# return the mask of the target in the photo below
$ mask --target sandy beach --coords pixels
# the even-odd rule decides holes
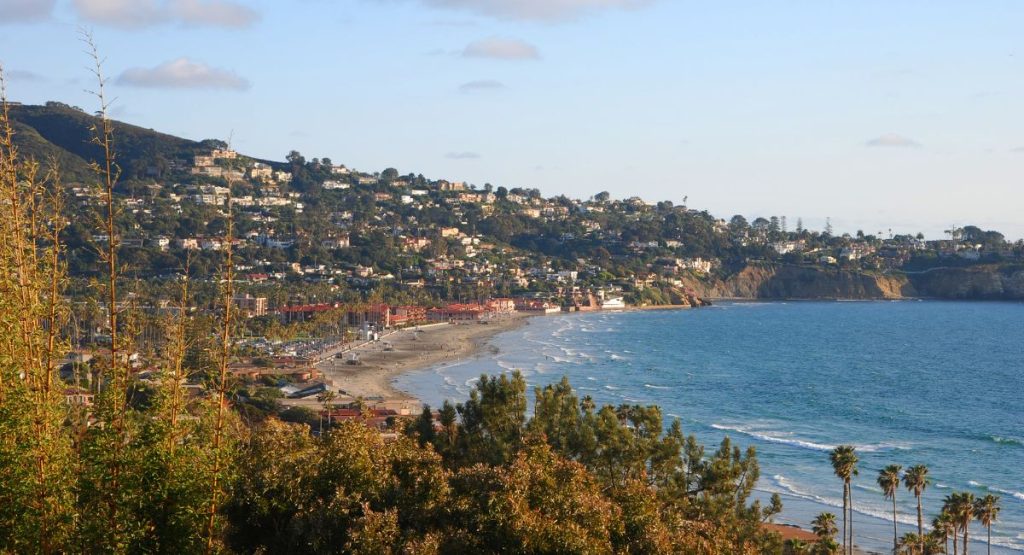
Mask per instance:
[[[483,353],[489,339],[498,334],[524,325],[534,314],[515,313],[506,318],[491,321],[454,324],[434,324],[400,330],[388,334],[379,341],[367,343],[344,353],[338,358],[331,357],[317,365],[328,381],[332,390],[339,393],[338,401],[342,402],[360,397],[367,399],[381,399],[391,402],[410,402],[409,407],[418,403],[415,395],[394,388],[392,381],[402,373],[454,362],[478,356]],[[653,306],[649,307],[627,307],[624,311],[689,308],[680,306]],[[357,365],[347,363],[351,353],[355,353],[359,360]],[[316,403],[309,399],[291,401],[287,404],[303,404]]]
[[[479,355],[490,338],[497,334],[524,325],[530,316],[516,314],[506,318],[485,323],[438,324],[400,330],[388,334],[379,341],[368,343],[346,352],[338,358],[330,358],[317,365],[331,385],[331,390],[339,392],[338,403],[359,397],[418,407],[418,402],[414,396],[393,387],[392,380],[401,373],[459,361]],[[359,364],[349,364],[350,352],[358,356]],[[307,404],[316,400],[303,399],[307,402],[287,404]]]

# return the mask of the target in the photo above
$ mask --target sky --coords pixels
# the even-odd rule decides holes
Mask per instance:
[[[400,172],[506,187],[537,187],[545,194],[587,198],[599,192],[686,204],[720,216],[783,216],[820,230],[828,217],[838,232],[924,233],[934,239],[955,224],[998,229],[1014,240],[1024,235],[1024,2],[1013,0],[723,0],[719,2],[661,0],[0,0],[0,49],[9,99],[29,103],[57,100],[94,111],[88,63],[78,33],[89,29],[103,54],[114,118],[193,139],[226,138],[242,153],[280,160],[291,150],[372,172],[395,166]]]

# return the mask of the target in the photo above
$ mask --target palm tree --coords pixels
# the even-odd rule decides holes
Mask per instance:
[[[942,554],[946,553],[946,548],[941,542],[941,536],[933,532],[926,534],[921,540],[921,555],[929,555]]]
[[[903,476],[903,481],[906,488],[913,493],[917,501],[918,536],[923,537],[924,533],[923,526],[923,516],[921,496],[926,488],[929,484],[928,476],[928,467],[924,465],[914,465],[906,470]]]
[[[956,536],[956,524],[948,511],[944,510],[933,519],[932,525],[933,531],[941,535],[946,552],[948,552],[949,537],[953,536],[954,539],[953,546],[954,555],[957,553]]]
[[[883,492],[884,498],[892,500],[893,514],[893,529],[894,537],[893,550],[895,551],[898,547],[897,511],[896,494],[900,485],[900,475],[902,467],[896,464],[891,464],[881,470],[877,478],[877,482]]]
[[[922,542],[922,538],[914,533],[911,532],[904,534],[904,536],[898,540],[897,545],[894,549],[894,554],[899,555],[921,555],[918,549]]]
[[[991,494],[987,494],[982,498],[975,502],[975,509],[974,507],[975,516],[987,529],[987,553],[991,555],[991,533],[992,525],[997,519],[1001,508],[999,505],[1000,497]]]
[[[317,395],[317,401],[322,404],[323,410],[320,419],[320,433],[323,434],[323,416],[325,412],[328,419],[328,429],[330,429],[331,423],[331,415],[329,409],[329,407],[336,397],[335,393],[329,390],[325,390]]]
[[[851,445],[840,445],[833,449],[830,456],[835,475],[843,481],[843,539],[844,553],[852,553],[853,542],[852,519],[852,501],[851,480],[853,476],[858,474],[856,466],[858,459],[855,452],[855,447]]]
[[[829,512],[825,512],[818,515],[811,523],[813,532],[821,540],[832,540],[838,531],[836,523],[836,518],[834,514]]]
[[[975,497],[973,493],[967,492],[955,492],[945,498],[944,503],[943,511],[949,513],[956,526],[962,534],[962,539],[963,555],[968,555],[969,528],[971,520],[973,520],[975,515]],[[954,547],[956,543],[956,538],[954,535]]]
[[[788,549],[784,550],[784,553],[795,555],[805,555],[809,553],[810,547],[808,543],[798,539],[788,540]]]

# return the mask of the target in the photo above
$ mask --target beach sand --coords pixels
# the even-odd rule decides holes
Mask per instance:
[[[419,403],[413,395],[394,388],[391,381],[402,373],[454,362],[477,356],[484,352],[488,340],[497,334],[524,325],[529,317],[517,313],[507,318],[486,323],[442,324],[428,325],[396,331],[388,334],[378,341],[365,344],[342,354],[340,358],[330,358],[317,365],[317,369],[322,371],[332,390],[339,394],[334,403],[342,403],[358,398],[380,400],[418,411]],[[315,398],[289,401],[285,404],[318,406]],[[347,362],[351,353],[357,353],[360,364],[354,365]]]

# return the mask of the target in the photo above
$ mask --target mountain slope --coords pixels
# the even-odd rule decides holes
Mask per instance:
[[[24,156],[44,161],[55,155],[60,164],[66,181],[82,180],[90,175],[89,163],[101,160],[102,150],[92,142],[93,127],[101,121],[97,117],[61,103],[49,102],[45,105],[15,105],[10,107],[10,116],[16,132],[15,140]],[[177,137],[121,122],[114,122],[114,135],[115,145],[125,180],[146,176],[148,170],[159,177],[173,160],[187,160],[197,151],[207,148],[203,143]]]

